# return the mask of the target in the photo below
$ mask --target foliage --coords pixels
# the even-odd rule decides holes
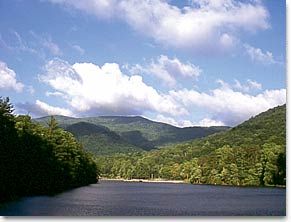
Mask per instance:
[[[83,150],[81,146],[76,140],[71,133],[65,131],[58,127],[56,120],[52,117],[48,122],[48,127],[42,126],[31,121],[30,116],[13,116],[13,108],[8,99],[4,99],[0,98],[0,186],[0,201],[8,200],[20,196],[42,194],[52,194],[70,188],[97,182],[98,174],[97,165],[91,156]]]
[[[127,153],[137,151],[141,151],[142,149],[133,145],[129,143],[116,133],[110,130],[106,127],[97,125],[91,123],[83,122],[79,122],[68,126],[65,129],[73,134],[84,147],[84,149],[94,154],[99,155],[103,155],[117,153]]]
[[[220,126],[216,127],[192,127],[180,128],[163,123],[151,121],[142,117],[108,116],[81,118],[75,118],[60,116],[55,116],[55,117],[63,128],[72,132],[84,146],[84,148],[98,155],[106,155],[116,153],[130,153],[130,152],[143,150],[148,151],[163,146],[191,140],[197,138],[204,137],[208,135],[227,130],[229,127]],[[35,119],[35,121],[45,124],[49,117],[42,117],[44,118]],[[87,127],[86,133],[84,133],[85,123]],[[116,134],[120,138],[116,141]]]
[[[120,154],[112,156],[101,157],[97,158],[100,164],[102,175],[108,177],[135,178],[146,178],[144,179],[156,178],[184,180],[194,183],[232,185],[254,186],[273,185],[284,185],[286,181],[286,106],[284,105],[269,110],[227,131],[219,133],[200,139],[190,142],[148,152],[133,153],[129,155]]]

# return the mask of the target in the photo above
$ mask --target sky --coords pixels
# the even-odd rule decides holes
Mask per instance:
[[[265,0],[138,0],[12,0],[0,2],[0,96],[9,97],[14,106],[16,114],[28,114],[34,117],[50,115],[61,115],[79,117],[110,115],[143,116],[151,120],[168,123],[179,127],[196,126],[214,126],[221,125],[234,126],[270,108],[286,103],[286,6],[283,0],[270,1]]]

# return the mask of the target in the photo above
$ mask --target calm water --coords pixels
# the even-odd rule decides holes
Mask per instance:
[[[50,197],[46,196],[42,196],[23,198],[18,201],[10,203],[0,209],[0,215],[46,216],[50,215],[59,216],[111,216],[132,216],[166,216],[175,215],[179,216],[204,215],[282,215],[286,215],[286,190],[277,188],[244,188],[216,186],[181,184],[149,183],[103,181],[99,182],[101,183],[79,188]]]

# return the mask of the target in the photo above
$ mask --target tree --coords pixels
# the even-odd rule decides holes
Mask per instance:
[[[17,148],[18,139],[17,132],[15,128],[15,123],[13,115],[13,106],[9,101],[8,97],[4,99],[0,96],[0,193],[0,201],[6,199],[10,199],[17,195],[17,172],[19,167],[21,167],[17,165],[18,158],[17,157],[17,151],[16,146]]]
[[[50,122],[48,129],[31,121],[30,116],[13,116],[13,107],[10,103],[8,98],[4,99],[0,98],[0,179],[0,201],[9,200],[19,196],[42,194],[48,194],[62,191],[69,188],[75,187],[98,182],[99,171],[91,155],[85,152],[82,147],[73,136],[72,134],[57,127],[57,123],[53,117]]]
[[[54,131],[58,128],[58,124],[54,116],[51,116],[50,119],[47,124],[48,125],[49,135],[52,135],[53,131]]]
[[[279,169],[281,166],[279,168],[278,163],[278,159],[282,158],[284,151],[282,146],[272,143],[267,143],[263,145],[263,149],[261,159],[263,169],[262,170],[262,182],[265,186],[266,185],[274,184],[275,180],[278,176],[280,171]],[[281,158],[280,156],[281,153]]]

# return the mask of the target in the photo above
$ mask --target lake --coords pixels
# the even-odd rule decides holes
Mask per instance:
[[[102,216],[191,216],[218,215],[222,216],[245,215],[271,215],[282,216],[286,215],[286,189],[282,188],[264,188],[242,187],[217,186],[207,185],[176,184],[164,183],[146,183],[132,182],[110,181],[100,181],[99,183],[75,189],[52,196],[40,196],[23,198],[17,201],[8,203],[0,208],[0,215],[7,216]]]

